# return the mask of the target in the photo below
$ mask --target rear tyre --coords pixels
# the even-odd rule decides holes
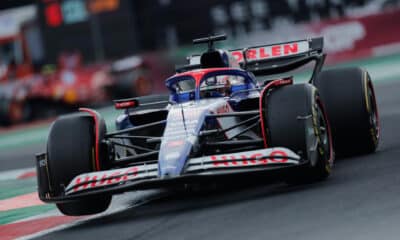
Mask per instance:
[[[267,127],[266,132],[268,147],[286,147],[297,153],[304,159],[308,159],[309,163],[302,168],[295,171],[288,176],[287,183],[305,183],[325,180],[330,174],[333,161],[333,151],[331,142],[330,129],[328,121],[323,109],[322,103],[319,99],[317,91],[312,85],[306,84],[298,84],[283,87],[273,90],[269,96],[263,99],[264,102],[263,117]]]
[[[55,195],[59,195],[63,194],[65,188],[75,176],[84,173],[95,171],[95,161],[94,154],[95,144],[94,123],[93,118],[85,114],[80,113],[59,117],[51,127],[47,147],[48,165],[52,190]],[[57,207],[63,214],[75,216],[99,213],[105,211],[108,207],[111,200],[111,196],[89,197],[80,200],[66,203],[56,203]],[[105,125],[99,129],[102,129],[100,135],[104,136],[106,130]],[[103,125],[105,121],[101,121]]]
[[[333,143],[336,153],[341,156],[349,156],[359,154],[365,154],[374,152],[377,148],[379,141],[379,117],[373,85],[367,71],[359,68],[346,68],[342,69],[334,69],[321,72],[316,79],[315,84],[319,91],[321,98],[324,103],[332,127]]]

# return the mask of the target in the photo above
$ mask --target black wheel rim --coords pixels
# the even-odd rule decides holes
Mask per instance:
[[[330,143],[329,130],[329,126],[327,125],[327,121],[323,110],[321,102],[318,99],[317,103],[318,107],[317,106],[318,125],[319,131],[320,143],[322,146],[324,153],[324,155],[325,159],[329,160],[331,154]]]
[[[379,122],[378,113],[377,109],[376,100],[373,88],[370,79],[368,82],[368,98],[370,105],[369,119],[371,128],[374,129],[375,133],[375,136],[378,140],[379,134]]]

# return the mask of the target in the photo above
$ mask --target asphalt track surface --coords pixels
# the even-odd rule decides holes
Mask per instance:
[[[241,187],[200,192],[195,194],[183,193],[171,193],[162,195],[159,199],[137,207],[135,201],[129,202],[129,196],[125,210],[86,221],[74,226],[39,237],[38,239],[97,239],[230,239],[296,239],[300,240],[321,239],[400,239],[400,93],[400,83],[383,83],[376,86],[376,91],[381,119],[381,144],[376,154],[337,160],[333,175],[325,182],[311,185],[294,187],[283,184],[265,184],[249,187]],[[28,149],[11,154],[15,159],[10,164],[20,161],[27,161],[26,156]],[[0,154],[0,159],[10,153],[4,152]]]
[[[39,153],[44,151],[45,147],[45,143],[38,143],[32,145],[21,147],[17,149],[13,148],[9,150],[4,150],[0,151],[0,171],[4,171],[9,170],[25,168],[34,167],[35,161],[35,154]]]

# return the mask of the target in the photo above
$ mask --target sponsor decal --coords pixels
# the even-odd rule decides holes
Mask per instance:
[[[181,146],[186,142],[183,140],[172,140],[174,141],[170,141],[166,143],[166,144],[168,148],[172,148]]]
[[[83,175],[76,177],[73,181],[73,192],[75,192],[92,188],[100,187],[110,185],[122,183],[136,178],[138,175],[138,171],[139,171],[138,167],[132,167],[126,169],[106,172],[102,172]]]
[[[139,105],[137,100],[129,100],[131,101],[117,102],[115,104],[115,108],[118,109],[124,109],[137,107]]]
[[[276,80],[273,82],[273,86],[276,86],[289,85],[293,83],[293,79],[291,77],[289,78],[288,78]]]
[[[274,150],[267,156],[261,152],[249,154],[244,153],[239,155],[240,154],[233,154],[214,156],[210,156],[214,166],[236,166],[240,165],[244,166],[259,165],[263,165],[277,163],[288,163],[288,154],[282,150]]]
[[[261,60],[277,58],[282,57],[294,55],[302,53],[309,51],[309,45],[308,41],[302,41],[298,42],[280,44],[269,46],[255,48],[251,48],[245,51],[247,61],[257,60]],[[230,52],[239,63],[244,61],[243,55],[243,51],[238,50]]]

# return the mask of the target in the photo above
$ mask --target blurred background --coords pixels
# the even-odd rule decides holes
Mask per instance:
[[[326,184],[316,186],[310,190],[298,189],[291,193],[291,187],[276,191],[265,189],[210,198],[187,198],[160,206],[150,205],[143,213],[134,209],[132,203],[146,203],[148,197],[141,193],[118,197],[110,211],[129,210],[78,226],[74,230],[60,231],[61,237],[49,237],[44,239],[72,239],[78,235],[79,239],[124,238],[133,236],[152,239],[159,235],[166,239],[170,236],[192,239],[197,230],[201,237],[226,238],[234,234],[235,238],[247,239],[252,233],[279,238],[314,239],[307,234],[317,234],[325,238],[360,239],[389,238],[398,239],[398,233],[389,230],[397,229],[399,204],[398,177],[399,122],[400,82],[400,0],[130,0],[0,0],[0,239],[11,239],[33,233],[69,222],[80,221],[73,218],[61,218],[54,205],[44,204],[38,199],[35,167],[35,154],[46,151],[46,142],[51,122],[59,115],[77,110],[80,106],[96,108],[106,120],[108,130],[113,130],[116,117],[121,113],[112,107],[112,99],[166,92],[164,80],[175,72],[175,66],[185,64],[186,56],[203,52],[207,46],[192,46],[192,39],[225,32],[229,39],[218,46],[233,49],[322,36],[325,40],[324,51],[328,54],[325,67],[360,66],[368,70],[376,88],[384,136],[379,152],[375,156],[340,162],[336,167],[336,176]],[[294,195],[299,199],[307,199],[291,205]],[[321,227],[320,219],[332,228]],[[221,231],[227,226],[236,231]],[[151,226],[156,226],[155,231],[148,231]],[[250,220],[246,225],[241,219]],[[306,80],[301,77],[297,82]],[[12,234],[9,238],[3,234]]]
[[[34,121],[52,118],[60,114],[76,110],[78,106],[89,106],[103,109],[112,103],[110,99],[164,92],[164,79],[174,73],[175,65],[184,63],[186,55],[201,52],[199,48],[191,45],[191,39],[212,34],[225,33],[230,37],[223,47],[236,48],[320,36],[325,37],[325,50],[328,54],[327,63],[329,65],[388,56],[397,56],[400,52],[400,34],[398,27],[400,20],[400,0],[204,0],[195,2],[182,0],[52,0],[22,1],[8,0],[0,2],[0,130],[4,131]]]

